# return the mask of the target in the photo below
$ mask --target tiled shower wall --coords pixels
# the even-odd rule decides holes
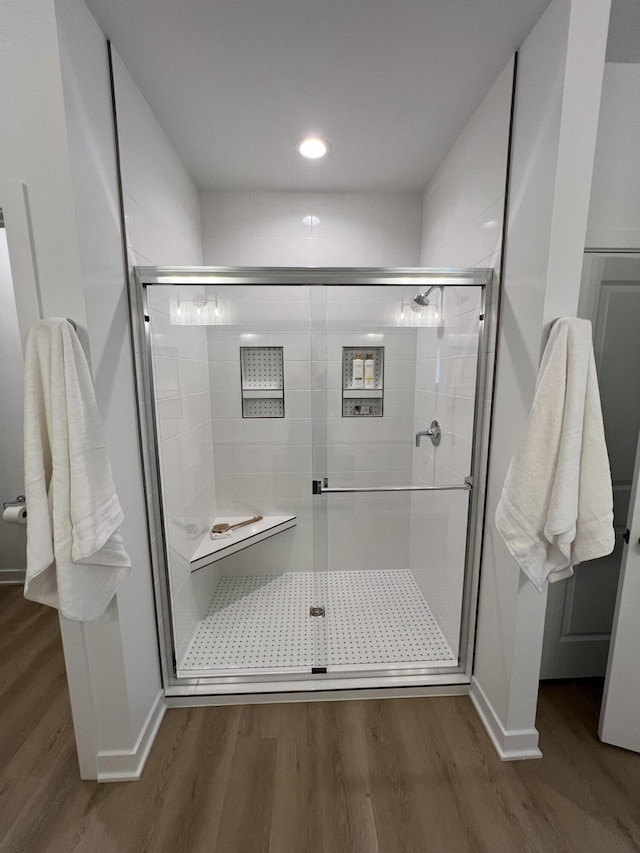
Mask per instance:
[[[324,376],[319,377],[318,386],[326,388],[326,418],[321,418],[316,434],[314,468],[318,475],[327,475],[330,487],[400,486],[410,483],[416,343],[416,329],[398,327],[402,295],[401,287],[328,287],[322,295],[326,300],[323,321],[326,327],[325,352],[317,354],[325,356]],[[325,521],[328,546],[328,568],[335,571],[378,569],[407,569],[410,514],[409,493],[348,493],[324,496],[320,505],[319,526]],[[369,347],[384,347],[384,382],[383,417],[342,418],[342,349],[346,347],[360,347],[365,355]]]
[[[502,242],[502,225],[505,200],[506,170],[514,64],[511,60],[470,120],[426,189],[424,196],[421,263],[426,266],[489,267],[498,275]],[[444,435],[437,460],[432,460],[431,476],[453,476],[455,482],[468,474],[469,441],[472,427],[471,373],[475,377],[474,358],[467,350],[474,327],[477,333],[477,307],[456,299],[455,289],[447,288],[444,305],[445,323],[454,324],[453,335],[447,338],[458,353],[453,358],[456,373],[447,372],[443,361],[438,384],[439,398],[425,397],[416,403],[416,412],[432,420],[429,407],[434,404],[441,406]],[[436,535],[434,540],[443,557],[442,566],[458,565],[456,551],[463,546],[462,519],[466,517],[467,494],[461,492],[448,492],[426,510],[428,522],[412,525],[412,567],[418,567],[426,550],[421,532],[429,527],[438,532],[447,531],[446,537]],[[457,650],[458,640],[455,615],[460,607],[460,571],[443,574],[439,579],[430,571],[430,600],[436,601],[434,612],[452,649]],[[480,462],[484,469],[474,488],[478,490],[479,504],[483,505],[488,444],[488,408],[486,406]],[[490,331],[495,322],[497,288],[493,287],[494,299],[487,307],[485,323],[486,339],[491,340]],[[423,390],[434,395],[435,373],[428,373],[428,365],[420,364],[418,371],[429,377]],[[438,341],[433,335],[425,340],[426,352],[438,353]],[[495,353],[488,352],[488,388]],[[427,412],[418,409],[427,403]]]
[[[206,327],[194,325],[171,325],[170,320],[170,302],[178,297],[193,299],[198,295],[193,287],[189,290],[166,286],[155,286],[149,289],[156,413],[158,432],[158,447],[162,489],[177,656],[180,660],[209,601],[199,601],[192,584],[189,561],[198,540],[207,531],[216,515],[216,508],[211,424],[209,370]]]
[[[310,330],[309,317],[300,324],[268,329],[248,325],[239,331],[209,328],[209,351],[212,385],[212,407],[218,513],[239,515],[272,512],[297,514],[299,526],[259,545],[259,562],[250,548],[192,576],[198,600],[210,597],[221,571],[255,573],[259,564],[263,571],[308,570],[315,566],[334,568],[407,566],[410,504],[382,496],[328,496],[315,500],[320,505],[313,534],[311,476],[327,475],[335,486],[339,474],[349,480],[357,469],[363,482],[375,484],[395,476],[398,481],[410,477],[410,435],[403,433],[404,448],[390,445],[401,409],[412,422],[405,398],[413,398],[413,377],[407,378],[407,364],[415,355],[415,330],[404,330],[401,344],[387,329],[389,377],[385,394],[386,416],[377,423],[339,418],[339,378],[337,353],[343,345],[366,343],[373,316],[361,291],[357,300],[350,298],[350,316],[366,322],[348,329],[339,327],[327,339],[316,332],[305,341],[299,336],[300,329]],[[422,196],[416,193],[231,193],[205,192],[201,194],[204,264],[217,265],[313,266],[413,266],[419,262]],[[252,341],[285,346],[285,420],[251,421],[240,417],[239,347]],[[264,301],[245,293],[246,319],[264,319]],[[285,303],[293,301],[276,287],[271,316],[287,317]],[[326,358],[327,352],[332,363],[329,371],[311,376],[312,356]],[[323,312],[319,322],[324,330],[326,304],[312,310]],[[312,434],[320,447],[312,461]],[[331,539],[327,535],[327,512],[331,512]],[[328,452],[327,429],[336,445]],[[389,518],[399,535],[389,533]],[[345,305],[332,308],[342,317]],[[328,393],[310,391],[315,388],[329,388]],[[308,312],[309,289],[304,290]]]
[[[413,450],[413,482],[434,485],[462,483],[470,473],[474,417],[480,299],[480,287],[448,286],[443,295],[433,295],[442,308],[439,327],[418,329],[414,432],[426,429],[435,418],[443,429],[440,444],[435,447],[427,436],[422,438],[420,447]],[[457,654],[461,610],[469,494],[463,491],[445,491],[430,493],[413,493],[411,505],[411,568],[450,647]]]
[[[343,495],[311,497],[311,478],[328,476],[330,485],[400,485],[410,481],[416,329],[388,328],[397,321],[400,296],[390,295],[388,288],[370,288],[363,307],[363,288],[255,287],[217,288],[218,299],[225,314],[225,326],[208,328],[217,505],[219,515],[297,515],[297,527],[193,575],[203,597],[212,592],[220,573],[265,574],[285,571],[386,569],[407,567],[410,515],[407,495]],[[241,418],[240,346],[284,346],[285,418]],[[341,402],[342,346],[385,346],[385,414],[383,418],[343,418]]]
[[[194,574],[202,598],[210,598],[220,574],[271,574],[283,571],[303,571],[312,569],[313,534],[311,486],[311,444],[312,440],[310,307],[308,286],[238,286],[215,288],[226,325],[208,327],[208,351],[211,388],[211,410],[216,478],[217,509],[219,516],[297,515],[297,526],[227,558]],[[282,346],[284,350],[285,418],[242,418],[240,350],[241,346]]]
[[[170,487],[165,506],[170,528],[173,595],[180,655],[223,574],[271,574],[285,571],[405,569],[409,564],[455,649],[457,636],[466,523],[466,492],[445,495],[373,494],[311,496],[311,478],[328,476],[330,486],[401,485],[440,475],[461,480],[468,472],[475,380],[474,352],[465,351],[471,312],[467,290],[448,288],[444,303],[447,342],[438,337],[442,330],[400,326],[401,300],[410,301],[413,295],[398,288],[330,288],[297,286],[210,287],[205,296],[218,299],[224,323],[207,327],[168,327],[168,304],[156,306],[153,322],[167,345],[155,370],[162,397],[158,402],[163,475]],[[297,515],[298,526],[193,574],[187,573],[185,560],[190,550],[188,524],[201,524],[196,512],[209,507],[204,524],[214,516]],[[285,418],[249,419],[241,417],[240,346],[284,346]],[[341,412],[342,346],[385,346],[384,418],[343,418]],[[449,422],[437,460],[424,447],[414,451],[412,436],[438,414]],[[288,242],[273,234],[273,263],[286,264]],[[401,263],[401,252],[388,259],[387,264]],[[227,257],[205,256],[214,265]],[[427,514],[421,500],[430,500]]]

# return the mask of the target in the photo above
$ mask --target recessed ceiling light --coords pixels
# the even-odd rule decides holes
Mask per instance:
[[[318,137],[306,137],[299,142],[296,147],[301,156],[310,159],[318,159],[323,157],[330,151],[330,146],[327,141]]]

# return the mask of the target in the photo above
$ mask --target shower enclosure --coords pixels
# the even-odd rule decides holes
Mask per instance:
[[[491,270],[138,268],[131,284],[159,635],[167,696],[282,691],[305,691],[375,686],[464,684],[469,681],[475,616],[482,517],[491,366],[494,332]],[[213,524],[229,529],[212,534]]]

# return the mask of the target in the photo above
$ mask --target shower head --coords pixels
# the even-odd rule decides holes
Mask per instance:
[[[424,293],[417,294],[414,298],[414,302],[418,305],[424,307],[430,304],[429,296],[433,290],[439,288],[442,290],[444,289],[443,285],[433,285],[427,289]]]

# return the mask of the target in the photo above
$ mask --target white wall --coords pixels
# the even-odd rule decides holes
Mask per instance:
[[[538,755],[535,716],[546,599],[522,576],[495,529],[495,511],[510,461],[523,437],[533,395],[540,354],[550,319],[559,315],[576,315],[591,181],[609,11],[607,0],[554,0],[518,52],[519,58],[508,220],[492,436],[474,678],[471,695],[502,758],[517,758]]]
[[[115,484],[123,507],[125,519],[121,529],[133,568],[101,622],[83,627],[90,668],[98,734],[98,775],[113,768],[113,753],[133,753],[152,709],[162,701],[159,672],[149,544],[141,464],[137,434],[137,419],[126,287],[126,272],[120,222],[115,151],[106,43],[103,35],[81,0],[59,0],[56,9],[73,190],[94,384],[107,435]]]
[[[0,148],[0,180],[8,182],[20,181],[26,184],[35,256],[44,316],[74,316],[84,325],[84,298],[82,289],[74,207],[56,26],[53,0],[9,0],[0,4],[0,28],[4,46],[0,54],[0,115],[2,119],[2,144]],[[17,282],[18,287],[26,286],[26,282]]]
[[[605,67],[586,239],[586,248],[615,249],[633,249],[640,252],[640,121],[640,64],[624,63],[607,63]],[[620,260],[586,261],[580,295],[579,316],[590,319],[595,316],[599,296],[602,264],[613,267],[625,279],[629,273],[621,271],[628,266],[622,255]]]
[[[22,351],[5,228],[0,228],[0,398],[2,402],[0,409],[0,435],[2,439],[0,446],[0,498],[3,502],[12,501],[19,495],[24,493],[23,434],[23,394]],[[26,564],[26,526],[0,523],[0,581],[16,583],[23,578]]]
[[[588,223],[586,246],[594,248],[640,248],[640,64],[622,63],[607,63],[605,68]]]
[[[67,316],[75,318],[90,359],[84,283],[95,298],[101,285],[112,280],[103,272],[104,249],[114,237],[113,212],[106,212],[102,191],[89,215],[99,223],[91,235],[85,220],[81,234],[78,229],[79,216],[87,216],[86,204],[104,165],[113,176],[113,152],[109,150],[110,124],[100,129],[86,194],[82,199],[75,196],[79,187],[72,182],[71,153],[83,152],[76,169],[87,167],[87,149],[95,142],[93,122],[108,103],[108,76],[96,87],[95,62],[106,75],[104,40],[99,40],[86,78],[88,53],[96,46],[96,27],[82,6],[77,25],[65,30],[69,6],[61,4],[62,20],[57,20],[53,0],[30,0],[18,3],[4,3],[0,10],[0,28],[7,40],[2,49],[0,83],[3,143],[0,154],[0,174],[5,181],[21,180],[26,186],[42,312],[43,316]],[[116,600],[102,621],[90,627],[61,620],[65,657],[81,774],[94,779],[98,771],[99,753],[117,745],[124,763],[129,765],[138,732],[132,732],[140,707],[135,701],[130,712]],[[104,357],[103,336],[97,335],[95,363],[103,371],[97,392],[103,412],[113,376],[120,376],[118,358]],[[130,530],[124,536],[135,560],[141,557],[144,570],[144,536]],[[141,685],[142,695],[151,680],[159,688],[156,655],[149,662],[149,673]],[[86,94],[97,99],[85,124],[79,117]],[[77,70],[66,66],[64,86],[62,66],[73,55]],[[19,279],[14,283],[19,293],[31,283]],[[110,245],[115,247],[115,264],[121,256],[117,239]],[[98,646],[109,652],[100,659],[94,654]],[[62,35],[64,59],[60,56],[59,31]],[[105,314],[107,330],[114,306]],[[84,240],[88,239],[97,253],[92,259],[90,246]],[[113,421],[106,428],[112,442]],[[123,480],[116,469],[116,485]],[[100,690],[99,682],[109,686],[109,690]],[[93,275],[93,260],[100,271]],[[119,265],[120,285],[124,269]]]
[[[55,12],[52,0],[16,0],[0,4],[0,30],[3,34],[3,49],[0,53],[0,113],[3,119],[0,153],[0,179],[6,183],[24,182],[31,225],[33,255],[37,272],[43,316],[73,316],[80,326],[85,326],[86,319],[71,177]],[[80,767],[83,776],[95,776],[98,741],[86,650],[77,630],[71,638],[62,635]],[[33,283],[29,276],[20,275],[14,279],[17,304],[28,300]]]
[[[119,773],[118,760],[130,753],[134,776],[145,757],[137,754],[139,740],[147,734],[156,708],[163,706],[159,671],[148,522],[145,509],[144,488],[137,432],[137,417],[126,287],[126,271],[120,220],[110,86],[105,38],[81,0],[59,0],[56,7],[83,283],[87,306],[87,326],[92,348],[94,380],[109,442],[118,451],[112,454],[112,465],[125,516],[122,533],[134,567],[102,625],[85,626],[99,737],[98,778]],[[200,263],[199,199],[190,178],[119,59],[113,59],[129,262],[174,263]],[[158,536],[152,520],[151,536]]]
[[[153,318],[153,338],[160,374],[156,376],[158,390],[157,411],[160,440],[159,452],[163,479],[169,485],[164,493],[166,526],[178,653],[185,651],[197,617],[192,604],[188,570],[185,561],[185,548],[189,545],[176,521],[195,515],[198,527],[204,527],[210,514],[215,512],[210,425],[208,366],[206,352],[206,334],[204,328],[170,326],[168,319],[168,297],[159,292],[151,299],[156,308]],[[183,163],[119,57],[114,50],[113,69],[129,270],[135,265],[198,265],[202,263],[199,195]],[[150,518],[152,549],[162,547],[157,520]],[[149,466],[149,453],[146,444],[147,431],[143,428],[143,455],[145,466]],[[136,340],[136,357],[140,354],[141,342]],[[146,412],[151,402],[144,400]],[[162,631],[162,616],[159,612],[160,627]]]
[[[640,64],[622,63],[606,63],[605,68],[585,247],[607,250],[623,249],[640,251],[640,77]],[[570,602],[579,598],[582,602],[580,613],[592,620],[590,626],[582,621],[580,632],[595,637],[595,646],[588,658],[590,672],[605,672],[608,641],[604,640],[610,630],[623,542],[617,538],[616,548],[611,557],[611,571],[603,571],[603,560],[581,567],[581,584],[589,586],[591,599],[598,604],[585,609],[584,596],[574,596],[572,587],[576,579],[549,587],[544,643],[543,677],[558,677],[560,655],[569,655],[571,643],[559,643],[560,634],[572,630],[566,614],[571,612]],[[597,314],[601,282],[637,279],[637,259],[634,267],[633,254],[585,255],[578,315],[593,322]],[[615,524],[623,523],[627,516],[628,496],[624,489],[615,491]],[[624,385],[623,395],[627,393],[626,376],[619,376]],[[629,484],[634,464],[629,460],[628,469]],[[590,571],[594,574],[592,584],[588,579]]]
[[[429,184],[424,194],[421,264],[431,266],[498,267],[505,197],[508,138],[514,64],[511,60],[469,121]]]
[[[202,192],[203,262],[208,265],[285,266],[417,266],[420,254],[421,196],[417,193],[338,193]],[[303,220],[314,216],[307,225]]]
[[[0,110],[4,119],[0,179],[26,183],[43,314],[74,317],[92,363],[98,399],[112,451],[114,477],[125,511],[124,538],[135,568],[102,620],[89,626],[62,621],[66,665],[82,774],[85,778],[134,777],[139,773],[162,711],[146,524],[138,449],[125,288],[126,275],[120,235],[108,69],[104,37],[80,0],[23,0],[1,4],[0,27],[7,40],[0,59]],[[154,147],[155,133],[140,142],[147,154]],[[178,262],[196,262],[200,258],[185,252]],[[192,207],[197,218],[197,193]]]
[[[202,263],[202,239],[199,195],[194,183],[169,139],[125,67],[117,52],[113,51],[114,63],[114,78],[127,236],[130,263],[138,265],[198,265]]]
[[[430,266],[490,267],[499,274],[514,66],[514,60],[510,61],[478,108],[425,190],[424,197],[421,263]],[[479,289],[446,288],[443,304],[443,328],[419,331],[418,383],[416,389],[416,430],[425,428],[436,417],[441,424],[443,432],[440,446],[435,449],[427,439],[414,455],[414,481],[461,482],[470,472],[480,305]],[[455,655],[458,649],[468,497],[465,493],[450,492],[430,497],[428,503],[414,495],[412,503],[411,566]]]
[[[475,668],[472,696],[502,757],[536,755],[537,735],[534,725],[545,600],[523,579],[495,531],[493,519],[508,465],[523,434],[532,398],[545,323],[559,314],[576,314],[609,6],[601,0],[585,3],[555,0],[520,49],[507,241],[506,276],[503,283],[502,310],[477,635]],[[511,81],[511,66],[507,67],[476,113],[425,192],[422,264],[498,266],[500,256],[500,225],[504,198],[506,151]]]

